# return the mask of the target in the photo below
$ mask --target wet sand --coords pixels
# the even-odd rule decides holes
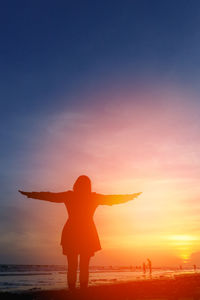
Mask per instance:
[[[34,291],[34,290],[22,293],[0,293],[0,299],[5,300],[9,299],[32,300],[65,300],[69,299],[106,300],[111,300],[152,299],[157,299],[155,300],[164,299],[176,299],[187,300],[192,299],[196,300],[200,299],[200,274],[196,274],[184,275],[177,276],[173,279],[154,279],[146,281],[136,281],[118,284],[107,285],[103,286],[89,287],[86,291],[82,291],[78,288],[74,293],[70,293],[68,290]]]

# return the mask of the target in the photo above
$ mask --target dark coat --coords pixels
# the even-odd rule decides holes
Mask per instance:
[[[69,192],[64,203],[67,209],[68,213],[68,219],[62,231],[61,244],[63,248],[63,254],[73,253],[82,254],[82,253],[92,255],[97,251],[101,249],[101,247],[96,227],[93,220],[93,216],[96,209],[98,205],[97,199],[92,192],[89,196],[82,197],[84,196],[77,195],[73,192]]]

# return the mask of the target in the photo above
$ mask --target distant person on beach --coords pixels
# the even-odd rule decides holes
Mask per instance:
[[[151,275],[152,271],[152,264],[150,259],[149,258],[147,259],[148,263],[149,272]]]
[[[91,191],[91,181],[87,176],[83,175],[78,177],[73,186],[73,190],[59,193],[45,192],[26,192],[19,190],[20,193],[30,198],[58,203],[64,203],[68,213],[68,219],[62,231],[61,243],[63,251],[63,254],[67,256],[68,266],[67,278],[68,282],[68,286],[70,290],[74,290],[76,285],[78,262],[78,256],[80,256],[80,287],[85,289],[88,285],[89,271],[89,262],[91,257],[94,256],[95,252],[101,249],[101,247],[97,231],[93,219],[94,212],[99,205],[110,205],[124,203],[133,199],[140,195],[142,193],[138,193],[123,195],[108,195],[98,194]]]
[[[142,266],[143,270],[144,275],[146,272],[146,265],[144,261]]]

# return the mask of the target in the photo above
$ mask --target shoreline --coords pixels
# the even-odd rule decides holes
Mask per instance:
[[[28,300],[48,300],[80,299],[103,300],[114,300],[149,299],[177,299],[181,298],[188,299],[200,299],[200,275],[199,273],[193,274],[177,275],[174,279],[170,278],[156,279],[150,279],[147,281],[134,281],[122,283],[116,283],[98,286],[93,286],[89,287],[86,291],[81,291],[78,287],[74,293],[70,293],[67,289],[51,290],[36,291],[16,292],[0,292],[1,299]]]

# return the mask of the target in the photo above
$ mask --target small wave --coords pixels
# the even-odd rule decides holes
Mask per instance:
[[[35,287],[34,288],[30,288],[29,291],[36,291],[41,290],[41,288]]]
[[[106,282],[110,280],[108,279],[92,279],[89,281],[94,282]]]
[[[0,276],[25,276],[40,275],[52,275],[52,273],[0,273]]]
[[[0,286],[4,287],[7,286],[7,287],[11,286],[14,287],[12,286],[18,287],[23,286],[21,287],[26,286],[33,286],[33,284],[29,283],[16,283],[6,282],[2,282],[4,283],[0,283]]]

